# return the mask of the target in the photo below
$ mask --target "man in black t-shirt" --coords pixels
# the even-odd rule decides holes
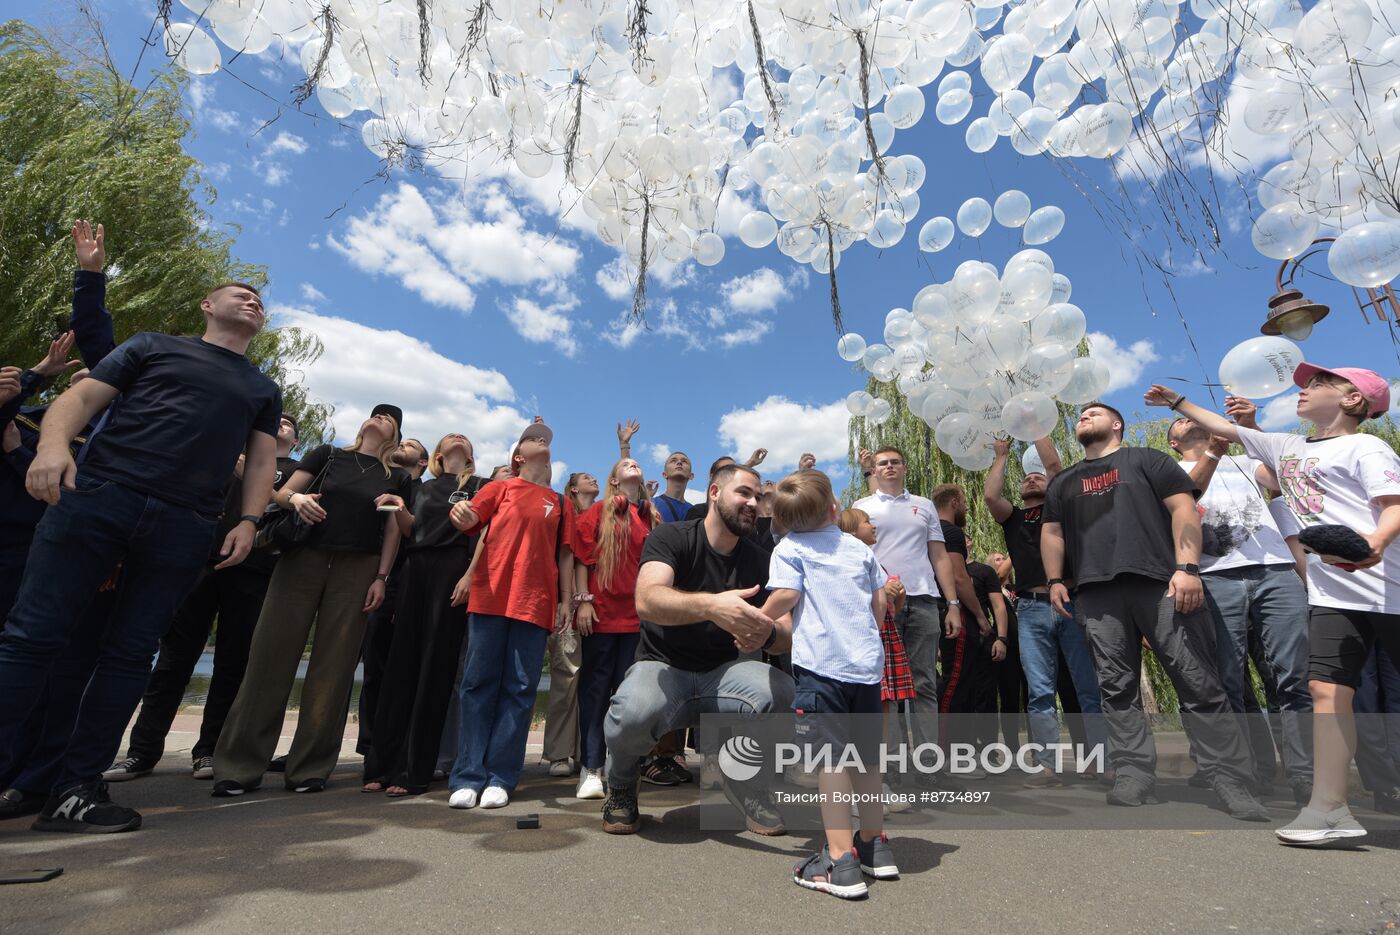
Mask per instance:
[[[603,808],[603,829],[612,834],[635,834],[641,823],[637,800],[639,761],[667,732],[696,725],[701,714],[756,714],[791,711],[794,688],[790,676],[754,657],[759,649],[775,653],[790,651],[791,618],[772,621],[759,610],[768,576],[769,557],[748,540],[756,518],[759,476],[750,468],[730,464],[717,470],[708,490],[709,511],[704,519],[656,526],[644,546],[635,594],[642,632],[636,660],[612,699],[605,726],[609,796]],[[727,798],[744,812],[749,831],[772,836],[784,830],[762,772],[747,784],[723,783]]]
[[[967,565],[969,558],[967,542],[963,528],[966,522],[966,499],[962,489],[952,483],[935,487],[930,498],[937,511],[946,549],[952,558],[953,578],[956,583],[957,596],[976,622],[976,626],[965,626],[954,636],[943,636],[940,647],[941,675],[939,690],[940,736],[949,744],[973,744],[977,738],[975,699],[984,685],[992,678],[990,646],[994,639],[993,627],[987,616],[988,603],[977,593]],[[977,767],[969,771],[958,771],[957,776],[972,779],[986,778],[986,773]]]
[[[1015,506],[1004,495],[1006,469],[1010,451],[1009,439],[995,442],[995,459],[984,480],[984,501],[994,519],[1002,526],[1013,570],[1018,653],[1027,684],[1028,728],[1040,770],[1025,783],[1030,788],[1061,786],[1050,745],[1059,741],[1059,718],[1055,700],[1061,654],[1070,672],[1079,709],[1086,717],[1087,740],[1092,747],[1105,742],[1098,683],[1082,628],[1073,618],[1074,608],[1067,603],[1068,618],[1052,610],[1040,548],[1042,515],[1047,487],[1062,469],[1059,455],[1049,437],[1034,443],[1046,472],[1027,472],[1021,486],[1022,507]],[[1068,580],[1071,576],[1067,569],[1061,573]]]
[[[239,520],[222,541],[223,568],[240,564],[251,550],[256,525],[271,494],[281,399],[277,386],[245,357],[248,345],[265,323],[262,302],[254,287],[233,283],[214,288],[201,303],[207,326],[201,338],[139,333],[118,347],[48,408],[26,484],[29,494],[50,504],[36,531],[20,591],[0,638],[0,786],[17,770],[22,726],[43,693],[50,668],[65,646],[81,613],[118,562],[124,563],[115,602],[54,790],[33,826],[40,831],[116,832],[139,828],[142,816],[109,800],[100,774],[114,759],[124,729],[143,693],[160,639],[201,572],[215,537],[224,491],[240,451],[247,451]],[[76,466],[69,447],[78,431],[120,395],[102,430],[87,444],[82,468]]]
[[[1135,806],[1154,801],[1156,747],[1141,707],[1141,640],[1150,644],[1178,692],[1183,722],[1197,750],[1199,768],[1207,774],[1226,811],[1239,820],[1268,821],[1270,816],[1245,786],[1252,776],[1251,754],[1225,694],[1215,663],[1213,622],[1204,607],[1199,570],[1201,531],[1194,483],[1169,456],[1153,449],[1121,448],[1123,416],[1102,403],[1085,405],[1075,428],[1086,459],[1057,475],[1047,493],[1042,532],[1042,551],[1053,609],[1067,618],[1069,594],[1063,577],[1066,559],[1075,571],[1078,605],[1096,666],[1109,738],[1109,759],[1117,773],[1109,804]]]
[[[251,641],[277,558],[271,550],[257,549],[241,565],[217,570],[221,557],[214,550],[204,574],[181,606],[161,643],[156,665],[142,699],[139,715],[131,728],[126,758],[102,774],[107,782],[133,780],[149,774],[164,754],[165,740],[217,618],[218,624],[212,670],[198,737],[191,751],[193,779],[213,779],[213,752],[246,670]],[[273,487],[279,490],[300,463],[291,456],[299,441],[296,419],[285,412],[280,418],[276,444],[278,464]],[[225,533],[237,520],[242,496],[242,465],[230,483],[219,529]]]

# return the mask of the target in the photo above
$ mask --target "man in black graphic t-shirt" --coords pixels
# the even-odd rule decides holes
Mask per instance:
[[[1204,607],[1199,571],[1200,521],[1195,504],[1196,486],[1169,456],[1155,450],[1121,447],[1123,417],[1109,406],[1095,402],[1084,407],[1075,429],[1087,457],[1057,476],[1047,491],[1042,530],[1042,552],[1053,608],[1067,618],[1069,594],[1063,577],[1066,559],[1075,570],[1077,610],[1082,616],[1097,672],[1108,729],[1110,765],[1118,772],[1108,803],[1135,807],[1154,800],[1156,749],[1140,703],[1141,641],[1145,638],[1162,663],[1178,693],[1183,721],[1198,752],[1198,761],[1229,814],[1240,820],[1269,821],[1268,814],[1246,788],[1251,772],[1250,750],[1233,716],[1216,668],[1213,649],[1213,625]]]
[[[124,564],[116,599],[61,767],[60,776],[34,827],[52,831],[115,832],[139,828],[141,815],[110,801],[100,776],[116,755],[124,729],[144,690],[159,640],[202,570],[215,537],[226,484],[240,452],[247,451],[239,518],[220,546],[224,568],[242,563],[252,546],[255,527],[271,494],[281,399],[277,386],[246,358],[247,347],[266,320],[257,290],[242,283],[217,286],[200,303],[207,324],[202,337],[139,333],[107,355],[86,380],[70,387],[48,408],[26,484],[29,494],[50,504],[38,526],[19,593],[0,636],[0,785],[16,772],[23,747],[19,735],[30,712],[41,699],[49,673],[85,607],[119,561]],[[121,394],[101,432],[86,445],[84,465],[77,467],[69,447],[79,430]]]

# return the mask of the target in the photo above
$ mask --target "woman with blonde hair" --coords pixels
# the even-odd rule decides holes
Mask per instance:
[[[577,680],[581,657],[580,642],[571,622],[551,633],[547,643],[547,651],[550,662],[550,687],[547,699],[542,755],[549,764],[548,775],[558,778],[570,775],[578,766],[580,755],[580,741]],[[594,476],[585,472],[577,472],[569,475],[563,489],[565,506],[576,518],[591,507],[599,496],[599,484]]]
[[[296,545],[284,551],[271,580],[251,645],[247,672],[215,751],[215,797],[235,796],[258,787],[276,746],[285,711],[313,622],[315,637],[302,690],[297,728],[285,766],[285,787],[297,792],[321,792],[339,757],[349,697],[369,613],[383,602],[385,586],[402,536],[410,532],[414,521],[405,501],[412,493],[412,476],[390,462],[399,437],[402,414],[398,407],[380,404],[361,426],[353,444],[340,450],[325,444],[311,451],[273,499],[281,509],[292,511],[310,528]]]
[[[643,545],[651,530],[663,521],[647,494],[641,468],[634,459],[620,459],[608,474],[604,495],[578,518],[575,553],[576,625],[582,644],[582,658],[578,676],[578,704],[583,766],[575,795],[581,799],[603,799],[603,769],[605,761],[604,722],[611,699],[635,658],[640,637],[640,623],[635,604],[635,592]]]
[[[400,604],[395,617],[393,638],[387,659],[382,692],[373,727],[374,748],[366,757],[365,775],[376,778],[366,784],[365,792],[384,790],[391,798],[426,793],[432,778],[467,629],[466,599],[470,579],[467,574],[479,535],[460,533],[448,520],[453,504],[472,498],[487,481],[474,475],[473,444],[463,435],[454,433],[441,438],[428,461],[433,479],[421,485],[414,500],[412,536],[403,544],[406,552]]]

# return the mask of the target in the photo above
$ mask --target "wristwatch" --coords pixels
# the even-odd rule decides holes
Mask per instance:
[[[1007,643],[1009,646],[1008,638],[1003,636],[998,635],[994,638],[994,642],[998,642]]]
[[[578,592],[573,595],[573,601],[576,605],[586,603],[593,603],[595,599],[593,594],[585,592]]]
[[[239,521],[242,522],[246,521],[252,523],[256,526],[260,521],[261,517],[257,515],[246,514],[239,517]]]
[[[955,598],[949,598],[946,602],[949,606],[954,607],[961,607],[961,601]]]
[[[1065,580],[1064,578],[1052,578],[1047,581],[1047,587],[1052,587],[1057,584],[1062,585],[1064,584]]]
[[[1200,568],[1198,564],[1190,563],[1179,563],[1175,566],[1175,570],[1197,576],[1200,576]]]
[[[770,649],[776,641],[778,634],[778,628],[774,625],[769,636],[761,647],[761,649],[765,651]]]

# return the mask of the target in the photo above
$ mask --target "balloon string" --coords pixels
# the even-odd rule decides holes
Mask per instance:
[[[766,62],[766,56],[752,0],[748,2],[748,15],[754,44],[756,60],[761,82],[770,111],[770,121],[774,130],[779,129],[779,111],[771,83],[771,77]]]
[[[651,206],[649,194],[643,193],[644,206],[641,233],[641,247],[637,279],[634,294],[634,302],[628,324],[645,324],[645,318],[648,260],[647,254],[648,234]]]
[[[831,310],[833,322],[838,334],[844,333],[843,317],[838,290],[836,271],[837,255],[834,246],[833,224],[828,217],[825,221],[826,225],[828,253]]]
[[[323,75],[336,35],[337,20],[329,4],[325,4],[318,15],[321,21],[320,26],[323,35],[322,44],[314,66],[306,78],[292,89],[292,104],[298,107],[309,99],[315,91]]]

